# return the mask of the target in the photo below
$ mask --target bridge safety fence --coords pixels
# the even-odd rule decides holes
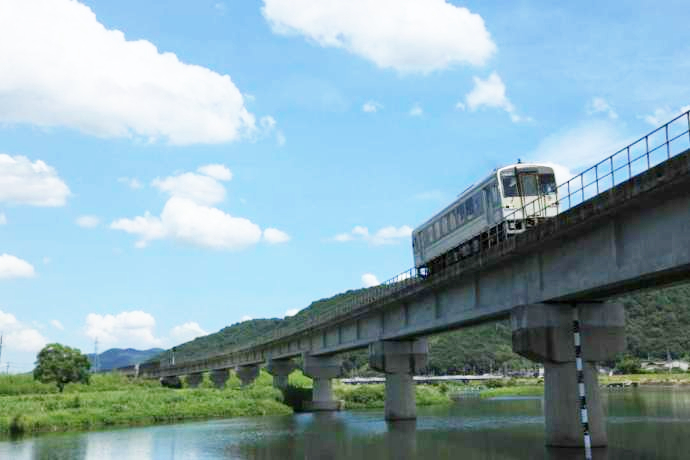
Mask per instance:
[[[486,245],[480,244],[479,251],[508,239],[511,235],[506,230],[508,221],[530,221],[532,227],[537,226],[545,221],[539,217],[545,217],[550,207],[557,206],[560,213],[575,207],[596,196],[644,172],[674,156],[690,148],[690,109],[643,136],[557,186],[558,201],[554,204],[549,204],[540,198],[525,204],[504,217],[502,221],[483,234]],[[196,359],[188,363],[212,362],[233,353],[276,341],[326,324],[336,319],[424,281],[435,274],[422,269],[411,268],[375,286],[350,295],[344,295],[345,299],[312,315],[308,310],[291,318],[286,318],[285,324],[257,337],[252,341],[239,344],[215,354],[210,354],[202,359]]]

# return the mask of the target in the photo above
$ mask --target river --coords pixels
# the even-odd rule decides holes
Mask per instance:
[[[200,460],[223,459],[260,460],[285,459],[420,459],[425,460],[456,459],[583,459],[583,452],[577,449],[548,449],[544,447],[542,399],[538,398],[500,398],[488,400],[468,398],[450,406],[419,408],[417,422],[385,423],[382,411],[344,411],[339,413],[299,414],[292,416],[243,418],[83,433],[50,434],[0,442],[0,459],[23,460]],[[603,398],[608,415],[609,448],[595,450],[595,459],[620,460],[655,459],[690,459],[690,391],[654,388],[606,391]]]

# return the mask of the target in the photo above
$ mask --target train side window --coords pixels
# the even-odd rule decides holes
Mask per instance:
[[[431,226],[428,226],[424,231],[425,244],[428,245],[430,245],[432,243],[433,239],[433,233],[432,235],[433,230]]]
[[[453,209],[448,215],[449,221],[449,228],[451,232],[455,230],[457,227],[456,213]]]
[[[501,200],[498,188],[498,184],[499,183],[495,182],[491,185],[490,191],[491,199],[494,207],[500,207],[501,205]]]
[[[446,215],[442,217],[441,222],[441,231],[442,235],[446,235],[448,232],[448,216]]]
[[[466,212],[465,208],[464,203],[462,203],[456,208],[457,214],[458,225],[463,225],[466,219]]]
[[[474,202],[472,198],[471,198],[466,201],[465,201],[464,205],[466,214],[466,219],[469,220],[473,219],[474,215],[475,215]]]
[[[474,207],[476,215],[480,215],[484,213],[483,206],[483,201],[481,197],[481,193],[479,192],[472,197],[472,199],[474,202]]]
[[[437,220],[434,224],[434,239],[436,240],[440,239],[441,235],[440,230],[440,222],[438,221]]]

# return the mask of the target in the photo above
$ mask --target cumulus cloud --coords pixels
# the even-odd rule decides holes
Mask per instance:
[[[513,122],[530,121],[530,117],[523,117],[517,114],[514,106],[507,97],[505,84],[497,73],[493,72],[485,81],[478,77],[473,77],[474,85],[473,89],[465,96],[465,102],[457,102],[456,108],[464,110],[465,108],[474,111],[483,107],[503,109],[508,114]]]
[[[100,219],[96,216],[90,215],[86,215],[76,218],[76,224],[83,228],[93,228],[97,227],[100,223]]]
[[[50,324],[55,328],[59,330],[64,330],[64,326],[63,325],[59,320],[55,319],[54,319],[50,321]]]
[[[205,330],[203,330],[197,322],[188,322],[183,324],[176,326],[172,328],[170,334],[170,338],[176,343],[183,343],[208,334]]]
[[[13,314],[4,312],[0,309],[0,330],[4,331],[5,335],[3,345],[6,349],[21,352],[37,352],[48,343],[48,339],[43,336],[40,332],[33,328],[28,327],[18,320]]]
[[[655,127],[657,127],[663,124],[668,122],[677,116],[690,110],[690,105],[686,105],[677,110],[674,110],[668,107],[663,107],[655,109],[651,114],[644,115],[637,117],[643,120],[647,123]]]
[[[496,49],[482,18],[465,8],[453,5],[444,0],[389,0],[371,1],[329,0],[264,0],[262,12],[274,32],[280,34],[300,34],[324,47],[341,48],[370,61],[382,68],[391,68],[400,72],[427,73],[456,64],[483,65],[494,53]]]
[[[122,230],[128,233],[137,235],[141,238],[137,243],[137,247],[145,247],[150,241],[165,238],[169,238],[192,245],[214,249],[239,250],[259,242],[262,234],[260,227],[247,219],[232,216],[216,208],[200,205],[191,200],[172,196],[167,202],[159,218],[148,214],[130,219],[120,219],[113,222],[110,228]]]
[[[363,287],[367,288],[379,285],[380,283],[377,277],[373,274],[369,273],[366,273],[362,275],[361,279]]]
[[[230,169],[226,166],[222,164],[210,164],[202,166],[197,169],[198,172],[214,179],[221,181],[230,181],[232,178],[232,173]]]
[[[362,112],[363,111],[367,113],[374,113],[383,108],[383,105],[375,101],[371,100],[363,104],[362,108]]]
[[[93,313],[87,315],[85,323],[85,334],[92,339],[97,339],[106,346],[141,347],[148,348],[161,346],[163,341],[155,336],[154,331],[156,322],[153,316],[143,311],[138,310],[121,312],[115,315],[109,314],[104,315]]]
[[[416,104],[409,110],[408,114],[413,117],[418,117],[422,115],[423,115],[423,111],[422,107],[418,104]]]
[[[197,170],[204,174],[184,173],[162,179],[155,179],[151,185],[172,196],[165,204],[160,216],[154,216],[148,212],[141,216],[119,219],[112,222],[109,228],[120,230],[140,237],[134,246],[144,249],[151,241],[167,238],[192,245],[214,249],[239,250],[258,243],[262,237],[269,244],[281,243],[290,239],[286,233],[274,228],[268,228],[262,232],[261,228],[246,218],[235,217],[217,208],[209,206],[224,201],[226,191],[220,180],[229,180],[232,176],[230,170],[223,165],[204,165]]]
[[[54,207],[63,206],[70,193],[68,186],[61,179],[54,168],[39,160],[34,162],[23,156],[12,156],[5,154],[0,154],[0,202],[45,207]],[[5,72],[0,72],[0,88],[2,87],[1,82]],[[0,103],[0,121],[3,108]],[[4,95],[0,89],[0,101]],[[2,46],[0,46],[0,62],[2,53]]]
[[[143,186],[139,180],[135,178],[123,177],[119,177],[117,181],[126,185],[130,188],[134,190],[142,188]]]
[[[273,228],[266,228],[263,233],[263,237],[266,242],[270,244],[275,244],[284,243],[290,240],[290,236],[286,233],[280,230]]]
[[[593,165],[623,147],[627,142],[625,135],[617,125],[608,120],[588,120],[549,135],[540,142],[534,151],[529,154],[529,158],[535,161],[553,162],[569,169],[579,169]],[[561,178],[557,177],[560,184]]]
[[[357,240],[365,241],[373,245],[381,245],[397,243],[402,240],[410,238],[413,229],[406,225],[398,227],[392,226],[383,227],[373,234],[370,233],[367,227],[361,226],[356,226],[349,232],[336,235],[333,240],[337,242],[345,242]]]
[[[74,0],[3,0],[0,5],[0,62],[9,63],[0,74],[0,123],[28,123],[40,126],[63,126],[101,137],[140,137],[150,140],[164,139],[174,144],[213,143],[232,141],[255,129],[255,120],[245,107],[242,95],[228,75],[222,75],[200,66],[183,63],[172,53],[159,51],[154,44],[145,40],[128,40],[121,31],[108,29],[100,23],[90,8]]]
[[[606,100],[600,97],[594,97],[589,101],[587,105],[586,110],[589,115],[601,114],[605,115],[611,119],[616,119],[619,117],[615,111],[609,104]]]
[[[252,317],[248,315],[243,315],[245,316],[242,316],[240,321],[242,322],[249,321],[253,319]]]
[[[171,176],[163,179],[157,178],[152,181],[152,186],[172,196],[190,200],[203,205],[212,205],[224,201],[226,193],[225,188],[214,178],[207,175],[188,172],[175,176]]]
[[[289,309],[286,311],[284,316],[286,317],[290,317],[295,315],[301,310],[297,308],[293,308],[295,309]]]
[[[0,279],[21,278],[30,278],[35,276],[35,269],[30,263],[15,256],[11,255],[5,253],[5,254],[0,255]]]

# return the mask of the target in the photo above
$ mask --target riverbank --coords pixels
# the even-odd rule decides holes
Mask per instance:
[[[270,378],[262,378],[250,388],[240,389],[239,382],[230,381],[224,390],[210,389],[210,382],[205,382],[202,388],[173,390],[161,388],[157,381],[130,380],[118,374],[92,375],[92,385],[68,385],[63,393],[58,393],[48,385],[32,382],[30,376],[12,376],[0,378],[0,405],[0,435],[18,435],[44,432],[93,430],[106,427],[162,424],[190,420],[247,416],[292,414],[292,409],[283,403],[282,393],[271,386]]]

